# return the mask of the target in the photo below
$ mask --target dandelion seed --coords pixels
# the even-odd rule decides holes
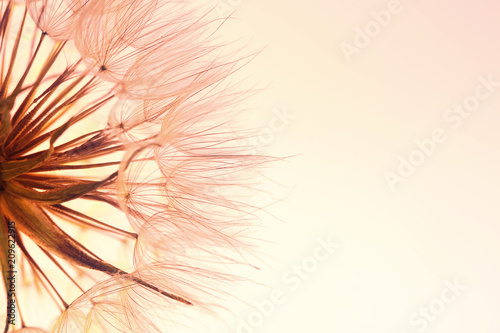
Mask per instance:
[[[187,328],[198,319],[190,311],[217,313],[228,294],[223,289],[238,279],[222,270],[226,265],[247,262],[241,253],[246,247],[244,231],[254,224],[254,208],[238,197],[238,191],[251,184],[238,175],[267,161],[265,157],[247,154],[239,142],[241,135],[233,131],[231,121],[238,114],[230,110],[248,94],[234,92],[225,79],[253,56],[242,57],[215,42],[215,32],[222,22],[210,20],[208,15],[188,1],[152,0],[28,0],[0,2],[0,253],[5,293],[4,332],[34,333],[47,332],[166,332],[175,327]],[[220,179],[225,179],[228,192],[202,191],[207,186],[223,186]],[[128,260],[116,254],[129,253]],[[99,242],[89,242],[88,237],[97,238]]]

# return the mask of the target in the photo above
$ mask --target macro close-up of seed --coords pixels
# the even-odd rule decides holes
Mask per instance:
[[[256,55],[217,39],[217,32],[224,19],[212,17],[211,10],[188,1],[149,0],[27,0],[1,2],[0,39],[0,215],[1,235],[0,260],[3,271],[4,297],[3,332],[149,332],[208,331],[200,313],[216,315],[230,307],[224,299],[230,296],[225,288],[240,279],[227,268],[238,265],[249,266],[244,253],[249,249],[251,228],[258,224],[257,208],[245,198],[257,176],[257,170],[271,159],[250,152],[246,134],[235,128],[242,109],[238,105],[254,92],[240,88],[230,77]]]
[[[443,333],[500,332],[498,270],[498,202],[500,141],[496,118],[500,118],[499,5],[496,1],[313,0],[0,0],[0,264],[3,272],[0,289],[0,333]]]

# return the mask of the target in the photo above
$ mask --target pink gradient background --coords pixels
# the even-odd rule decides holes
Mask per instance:
[[[500,326],[500,259],[500,130],[500,87],[456,130],[442,119],[446,110],[473,93],[479,76],[491,76],[500,82],[500,3],[493,1],[400,1],[402,9],[369,45],[347,62],[338,46],[343,42],[352,43],[356,27],[362,27],[372,19],[369,12],[387,7],[388,1],[340,1],[336,0],[288,1],[239,1],[233,34],[252,38],[256,45],[269,44],[245,73],[262,77],[262,82],[272,82],[271,88],[259,97],[261,108],[259,115],[265,124],[271,108],[285,106],[297,115],[286,128],[275,136],[271,153],[281,155],[302,154],[272,171],[272,175],[278,182],[294,187],[292,194],[270,209],[285,222],[270,222],[269,235],[277,243],[268,250],[280,261],[269,278],[269,288],[284,291],[286,300],[275,308],[252,332],[338,332],[347,333],[418,332],[409,322],[410,315],[441,295],[443,280],[456,278],[468,288],[425,328],[425,332],[500,332]],[[396,172],[399,154],[406,157],[416,148],[414,141],[429,138],[434,128],[443,128],[448,138],[392,193],[384,178],[384,172]],[[281,280],[285,272],[313,253],[317,237],[328,233],[343,245],[295,290]],[[257,301],[266,300],[266,293],[254,296]],[[240,317],[244,320],[249,313],[243,312]]]

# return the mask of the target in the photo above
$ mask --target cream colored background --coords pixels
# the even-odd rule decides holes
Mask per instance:
[[[369,12],[386,8],[390,1],[290,0],[229,1],[237,11],[234,34],[251,38],[256,45],[269,44],[247,72],[273,84],[259,99],[262,123],[266,124],[274,116],[271,109],[285,107],[297,115],[283,131],[275,133],[271,152],[279,156],[301,154],[271,172],[275,180],[294,188],[292,194],[269,209],[284,222],[270,219],[269,235],[275,243],[269,250],[276,259],[268,290],[283,290],[285,301],[251,331],[258,333],[283,332],[401,333],[406,332],[499,332],[500,231],[499,190],[500,135],[499,128],[500,87],[456,130],[442,119],[446,110],[473,93],[480,75],[500,80],[500,38],[499,3],[492,1],[400,1],[402,10],[349,64],[339,48],[341,42],[353,43],[356,27],[363,28],[372,18]],[[414,141],[429,138],[434,128],[443,128],[448,138],[392,193],[383,175],[387,171],[396,172],[399,155],[406,157],[417,148]],[[287,271],[312,255],[317,244],[316,238],[328,235],[340,243],[340,248],[294,290],[281,279]],[[410,315],[440,296],[445,279],[456,279],[468,288],[422,331],[409,324]],[[252,295],[259,302],[269,299],[269,292]],[[241,312],[241,320],[246,321],[251,312]]]

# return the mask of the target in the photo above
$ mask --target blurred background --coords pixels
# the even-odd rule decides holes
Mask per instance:
[[[498,130],[500,102],[500,39],[499,3],[494,1],[402,1],[274,0],[221,0],[215,4],[221,17],[235,11],[234,18],[225,29],[228,35],[245,38],[265,50],[240,74],[270,87],[256,98],[255,120],[263,127],[258,140],[269,146],[268,153],[278,156],[293,156],[269,171],[269,175],[276,183],[276,203],[270,207],[264,237],[271,241],[265,251],[272,259],[266,278],[267,289],[257,292],[250,291],[251,307],[240,312],[233,331],[240,333],[302,332],[383,333],[442,332],[500,332],[500,285],[500,234],[499,187],[500,135]]]

